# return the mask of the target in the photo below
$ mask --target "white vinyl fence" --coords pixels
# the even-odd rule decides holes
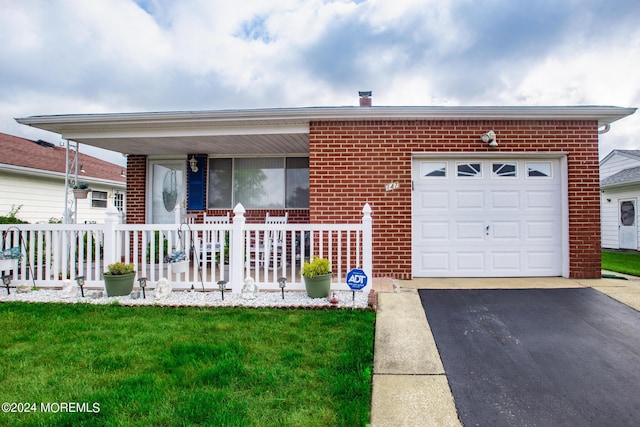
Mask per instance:
[[[365,293],[370,289],[372,277],[372,225],[371,210],[368,204],[363,209],[362,222],[353,224],[247,224],[242,205],[236,206],[231,224],[119,224],[116,210],[109,208],[105,224],[36,224],[0,225],[2,249],[19,247],[22,255],[20,261],[0,260],[0,274],[10,276],[15,283],[28,282],[38,287],[61,287],[66,279],[73,281],[79,276],[84,276],[86,285],[101,288],[103,284],[103,274],[108,264],[119,261],[135,264],[138,278],[145,277],[152,288],[161,277],[168,277],[174,289],[217,290],[221,280],[234,292],[240,292],[246,277],[252,277],[262,290],[279,289],[278,279],[286,278],[286,290],[305,289],[299,272],[304,261],[316,256],[330,259],[333,276],[332,290],[347,290],[346,275],[352,268],[362,269],[369,278]],[[184,254],[186,261],[174,263],[166,261],[177,254]]]

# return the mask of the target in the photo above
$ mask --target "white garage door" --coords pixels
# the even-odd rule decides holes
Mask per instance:
[[[562,234],[560,160],[540,160],[444,159],[415,159],[413,163],[413,277],[488,277],[559,276],[562,272]]]

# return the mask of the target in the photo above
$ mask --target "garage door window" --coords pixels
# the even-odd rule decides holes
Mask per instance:
[[[482,177],[482,163],[457,163],[457,177],[476,177],[478,178]]]
[[[551,162],[526,162],[527,176],[529,178],[552,178],[552,167]]]
[[[447,169],[447,162],[428,162],[424,161],[426,162],[421,162],[420,166],[421,178],[425,179],[426,178],[431,178],[438,177],[442,178],[448,176],[446,175]]]
[[[503,178],[508,177],[517,178],[517,163],[513,162],[506,163],[504,162],[492,162],[492,177],[499,178]]]

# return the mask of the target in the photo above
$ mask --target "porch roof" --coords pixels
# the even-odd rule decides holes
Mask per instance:
[[[318,107],[193,111],[47,115],[16,118],[16,122],[60,134],[64,138],[85,144],[128,154],[169,155],[199,153],[214,155],[305,154],[309,152],[309,130],[311,122],[339,120],[355,121],[374,120],[595,120],[600,128],[634,113],[637,109],[608,106],[428,106],[424,107]]]

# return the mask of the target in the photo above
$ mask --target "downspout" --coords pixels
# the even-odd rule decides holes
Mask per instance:
[[[610,124],[605,124],[603,128],[602,129],[598,129],[598,133],[599,135],[607,133],[610,130],[611,126]]]

